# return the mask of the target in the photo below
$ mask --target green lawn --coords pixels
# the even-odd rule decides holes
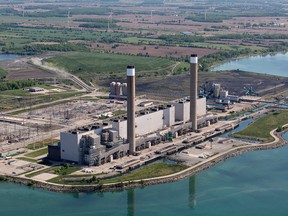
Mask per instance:
[[[46,146],[45,148],[37,150],[38,151],[34,151],[26,154],[24,156],[28,157],[35,158],[42,155],[47,154],[48,154],[48,149]]]
[[[270,131],[284,125],[284,124],[288,123],[288,111],[278,111],[263,117],[257,120],[248,126],[248,127],[241,131],[234,134],[234,135],[238,136],[249,137],[255,138],[266,139],[270,141],[274,139],[270,136]]]
[[[169,164],[162,162],[158,162],[160,163],[154,163],[152,164],[136,170],[122,176],[109,179],[101,180],[101,183],[111,183],[128,181],[145,179],[148,178],[158,177],[168,175],[179,172],[183,170],[188,168],[188,167],[184,165],[173,164]]]

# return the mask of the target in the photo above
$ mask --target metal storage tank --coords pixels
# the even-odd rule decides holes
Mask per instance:
[[[127,83],[123,83],[122,86],[122,95],[127,96]]]
[[[110,93],[111,95],[115,95],[116,93],[116,83],[115,82],[111,82],[110,85]]]
[[[122,95],[122,86],[120,82],[117,82],[116,85],[116,89],[115,87],[116,93],[114,94],[118,96]]]
[[[109,141],[113,142],[117,141],[118,133],[118,131],[114,130],[109,130]]]
[[[219,84],[214,84],[214,92],[213,90],[214,94],[214,97],[218,98],[220,95],[221,85]]]

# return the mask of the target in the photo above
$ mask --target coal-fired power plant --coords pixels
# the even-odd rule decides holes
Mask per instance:
[[[154,105],[149,100],[148,107],[142,108],[140,107],[136,109],[136,93],[135,66],[127,66],[127,86],[116,82],[110,84],[112,95],[121,96],[121,91],[115,94],[116,90],[115,86],[120,86],[125,87],[125,95],[127,95],[127,114],[118,115],[106,121],[97,122],[93,124],[80,127],[60,134],[61,146],[50,146],[48,153],[49,158],[54,158],[57,160],[76,162],[80,165],[98,166],[129,155],[138,155],[145,149],[163,142],[170,142],[174,138],[184,135],[193,131],[197,132],[198,129],[211,126],[210,125],[218,122],[218,117],[210,113],[207,114],[205,97],[198,98],[198,62],[197,55],[193,54],[190,59],[191,66],[190,85],[190,96],[171,101],[166,104],[160,104]],[[134,158],[119,165],[117,169],[123,169],[140,165],[142,161],[138,158]],[[161,149],[156,151],[161,154],[174,152],[176,148],[173,143],[172,147]],[[203,140],[205,136],[199,135],[193,138],[193,142],[189,139],[190,145]],[[229,96],[227,91],[220,94],[226,98]],[[225,130],[222,127],[214,129],[217,131]],[[214,135],[214,131],[211,136]]]
[[[127,137],[129,144],[129,154],[134,156],[136,147],[135,142],[135,67],[133,66],[127,66]]]
[[[192,125],[192,130],[195,131],[197,130],[197,107],[198,89],[198,59],[197,54],[192,54],[190,58],[190,118]]]

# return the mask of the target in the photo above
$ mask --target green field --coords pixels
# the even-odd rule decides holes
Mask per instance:
[[[179,172],[187,168],[189,168],[188,167],[184,165],[173,164],[169,164],[162,162],[158,162],[160,163],[154,163],[145,167],[136,170],[122,176],[109,179],[101,180],[101,183],[112,183],[128,181],[145,179],[150,178],[164,176]]]
[[[70,52],[72,53],[67,53],[45,60],[50,64],[63,68],[76,75],[82,78],[87,79],[95,79],[96,76],[101,76],[103,77],[116,75],[121,76],[126,76],[126,69],[127,65],[134,65],[136,69],[136,75],[151,74],[158,74],[170,72],[175,62],[167,59],[135,56],[113,54],[93,52]]]
[[[232,45],[220,44],[204,42],[202,43],[198,42],[196,43],[192,43],[192,47],[193,46],[201,48],[206,48],[220,50],[226,51],[241,50],[249,48],[250,49],[253,51],[262,51],[266,50],[266,48],[258,46],[252,46],[236,45]]]
[[[120,41],[125,43],[139,45],[137,44],[146,45],[158,45],[165,44],[165,41],[158,39],[147,38],[133,37],[128,37],[130,38],[125,38]]]
[[[248,126],[248,127],[241,131],[234,134],[234,135],[244,137],[258,138],[268,140],[270,141],[274,139],[271,137],[270,132],[271,131],[288,123],[288,111],[278,111],[273,113],[259,119],[254,122]]]
[[[48,148],[46,147],[42,149],[40,149],[36,151],[31,152],[24,155],[26,157],[35,158],[42,155],[47,154],[48,154]]]
[[[50,180],[48,182],[62,184],[64,183],[62,180],[64,178],[77,178],[81,179],[79,181],[67,182],[66,181],[65,184],[74,185],[80,185],[95,184],[99,183],[101,184],[110,183],[114,183],[126,181],[139,180],[147,178],[151,178],[156,177],[163,176],[179,172],[187,168],[187,166],[181,165],[175,165],[158,162],[160,163],[155,163],[145,167],[135,170],[128,174],[124,174],[123,176],[102,180],[98,180],[97,175],[60,175]],[[92,177],[94,176],[95,180],[96,181],[83,181],[82,179],[86,177],[87,178]]]
[[[52,144],[55,143],[56,143],[60,140],[56,139],[51,139],[53,140],[49,139],[47,139],[45,140],[33,143],[27,145],[26,148],[31,149],[38,149],[43,148],[43,147],[48,145],[52,143]]]
[[[134,36],[138,34],[115,32],[106,32],[104,31],[96,32],[92,30],[83,30],[74,28],[40,27],[27,27],[19,26],[14,23],[5,23],[0,25],[1,32],[0,35],[0,49],[2,49],[2,52],[12,53],[27,54],[34,54],[42,51],[44,52],[49,50],[54,51],[58,51],[81,50],[86,48],[87,43],[96,42],[110,43],[119,42],[124,38]],[[74,46],[76,45],[68,42],[72,40],[77,40],[80,46]],[[54,42],[59,44],[45,44],[47,42]],[[61,18],[57,17],[53,19],[59,19],[59,22],[63,22]],[[34,43],[38,43],[40,42],[44,44],[31,44]],[[37,20],[40,18],[31,18]],[[46,22],[49,22],[48,18]]]

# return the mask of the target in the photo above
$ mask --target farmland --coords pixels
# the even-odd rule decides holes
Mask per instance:
[[[191,53],[197,53],[200,58],[200,71],[208,73],[213,65],[235,58],[252,55],[263,55],[271,52],[288,51],[288,35],[285,4],[272,2],[263,5],[257,0],[249,2],[234,2],[232,8],[229,2],[219,0],[211,2],[197,2],[177,1],[177,3],[168,1],[135,1],[118,2],[116,7],[114,1],[99,1],[96,5],[87,0],[86,4],[75,1],[59,1],[52,3],[48,1],[35,1],[35,3],[20,1],[12,5],[3,0],[1,1],[0,18],[1,22],[0,47],[3,53],[13,53],[42,56],[50,65],[64,68],[69,72],[78,76],[86,82],[106,87],[111,80],[123,80],[125,76],[125,69],[127,65],[132,64],[136,66],[139,83],[147,82],[148,77],[179,76],[185,76],[188,71],[187,59]],[[61,76],[57,73],[30,65],[29,57],[17,61],[9,61],[5,63],[0,62],[0,77],[10,80],[28,79],[32,77],[36,79],[48,79]],[[12,99],[10,94],[1,94],[2,100],[6,100],[10,104]],[[234,78],[235,73],[229,77]]]

